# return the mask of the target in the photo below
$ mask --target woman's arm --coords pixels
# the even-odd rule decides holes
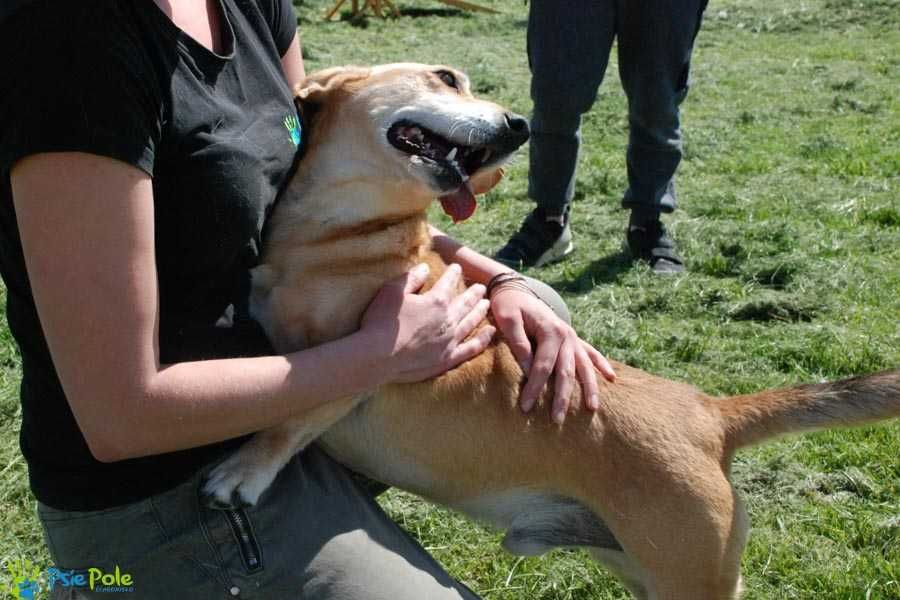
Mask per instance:
[[[532,295],[517,289],[500,289],[491,296],[491,310],[498,326],[527,377],[527,381],[521,392],[520,405],[525,413],[532,409],[551,374],[555,373],[554,400],[550,415],[557,422],[562,424],[570,404],[570,398],[576,380],[581,384],[583,397],[587,407],[595,411],[599,406],[599,388],[596,377],[595,368],[609,381],[615,380],[615,373],[607,360],[595,349],[578,337],[577,333],[548,307]],[[434,227],[429,226],[434,250],[447,262],[459,263],[467,280],[486,284],[493,276],[513,270],[464,246]],[[531,339],[536,342],[533,349]]]
[[[445,262],[461,264],[466,280],[486,285],[495,276],[502,273],[513,272],[513,270],[465,246],[429,224],[429,231],[432,237],[432,247],[442,258]]]
[[[483,286],[474,286],[455,300],[451,291],[459,276],[459,269],[451,269],[441,285],[423,295],[414,294],[426,278],[421,268],[385,286],[366,314],[363,329],[350,337],[285,356],[200,361],[166,365],[160,364],[158,339],[159,309],[154,240],[154,211],[151,179],[142,171],[113,159],[78,152],[31,155],[14,166],[11,175],[14,202],[31,288],[54,364],[72,410],[94,456],[105,462],[199,446],[266,428],[329,401],[357,394],[385,382],[424,379],[471,358],[485,348],[493,332],[489,330],[463,341],[488,311]]]
[[[295,34],[294,38],[289,47],[281,59],[282,69],[289,85],[292,90],[305,78],[305,71],[299,34]]]

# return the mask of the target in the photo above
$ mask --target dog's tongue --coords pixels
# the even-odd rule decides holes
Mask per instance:
[[[455,224],[469,218],[475,211],[477,206],[474,192],[470,182],[466,181],[458,188],[454,191],[439,197],[444,212],[452,218]]]

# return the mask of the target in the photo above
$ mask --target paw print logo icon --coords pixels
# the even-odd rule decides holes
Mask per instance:
[[[34,600],[40,589],[38,583],[30,578],[18,583],[18,598],[26,600]]]
[[[41,574],[41,569],[27,560],[11,560],[6,566],[6,570],[9,576],[8,583],[4,585],[0,589],[7,592],[7,598],[12,598],[22,600],[35,600],[38,596],[40,589],[39,579]]]
[[[296,116],[290,115],[284,118],[283,123],[290,135],[292,143],[296,146],[300,145],[302,137],[301,129],[299,121]]]

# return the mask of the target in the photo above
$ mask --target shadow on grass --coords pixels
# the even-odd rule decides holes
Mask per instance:
[[[468,12],[457,9],[447,8],[401,8],[397,16],[401,17],[420,18],[434,17],[453,18],[457,17],[466,18],[472,17]],[[376,15],[365,13],[361,13],[354,16],[350,11],[342,11],[340,17],[340,22],[345,22],[354,27],[363,29],[368,28],[371,19],[379,19]],[[392,19],[396,16],[388,12],[385,17],[387,19]]]
[[[447,8],[400,8],[400,15],[413,18],[426,17],[463,17],[467,18],[472,15],[459,9]]]
[[[597,284],[605,284],[618,282],[623,274],[630,270],[634,264],[630,253],[626,251],[621,251],[596,260],[579,272],[550,283],[553,288],[562,292],[574,294],[582,294],[590,292]]]
[[[363,29],[367,29],[369,25],[369,16],[362,14],[352,15],[350,11],[341,12],[340,22],[349,24],[352,27]]]

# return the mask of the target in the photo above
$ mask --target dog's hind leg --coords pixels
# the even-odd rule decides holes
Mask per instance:
[[[657,596],[647,585],[647,576],[637,563],[621,550],[615,550],[607,548],[588,548],[590,555],[618,578],[637,600],[657,600]]]
[[[539,502],[528,503],[525,509],[514,518],[503,540],[503,546],[510,552],[517,555],[533,556],[542,554],[556,547],[585,547],[592,557],[617,576],[637,600],[655,600],[656,596],[648,586],[648,577],[637,562],[627,555],[605,523],[591,510],[576,500],[561,496],[547,495]]]
[[[667,600],[735,600],[740,584],[739,563],[747,532],[746,514],[727,479],[717,464],[696,461],[694,474],[679,473],[676,485],[665,484],[665,493],[641,494],[641,502],[622,502],[627,496],[616,498],[613,505],[617,519],[616,535],[629,557],[633,558],[647,576],[644,580],[649,597]]]
[[[347,414],[364,397],[345,400],[332,401],[306,414],[302,417],[256,434],[229,457],[211,471],[203,483],[202,492],[206,503],[213,508],[228,509],[255,505],[264,491],[271,485],[277,475],[293,456],[319,437],[328,428]]]
[[[728,481],[723,478],[722,495],[715,504],[701,502],[699,507],[704,513],[704,520],[687,519],[682,526],[686,534],[706,526],[706,531],[699,534],[696,545],[689,544],[681,550],[689,559],[684,566],[677,561],[656,582],[656,589],[660,599],[735,600],[741,595],[740,561],[747,540],[748,518],[743,504]],[[714,544],[709,542],[716,537],[720,538]],[[725,494],[725,484],[729,493]]]

